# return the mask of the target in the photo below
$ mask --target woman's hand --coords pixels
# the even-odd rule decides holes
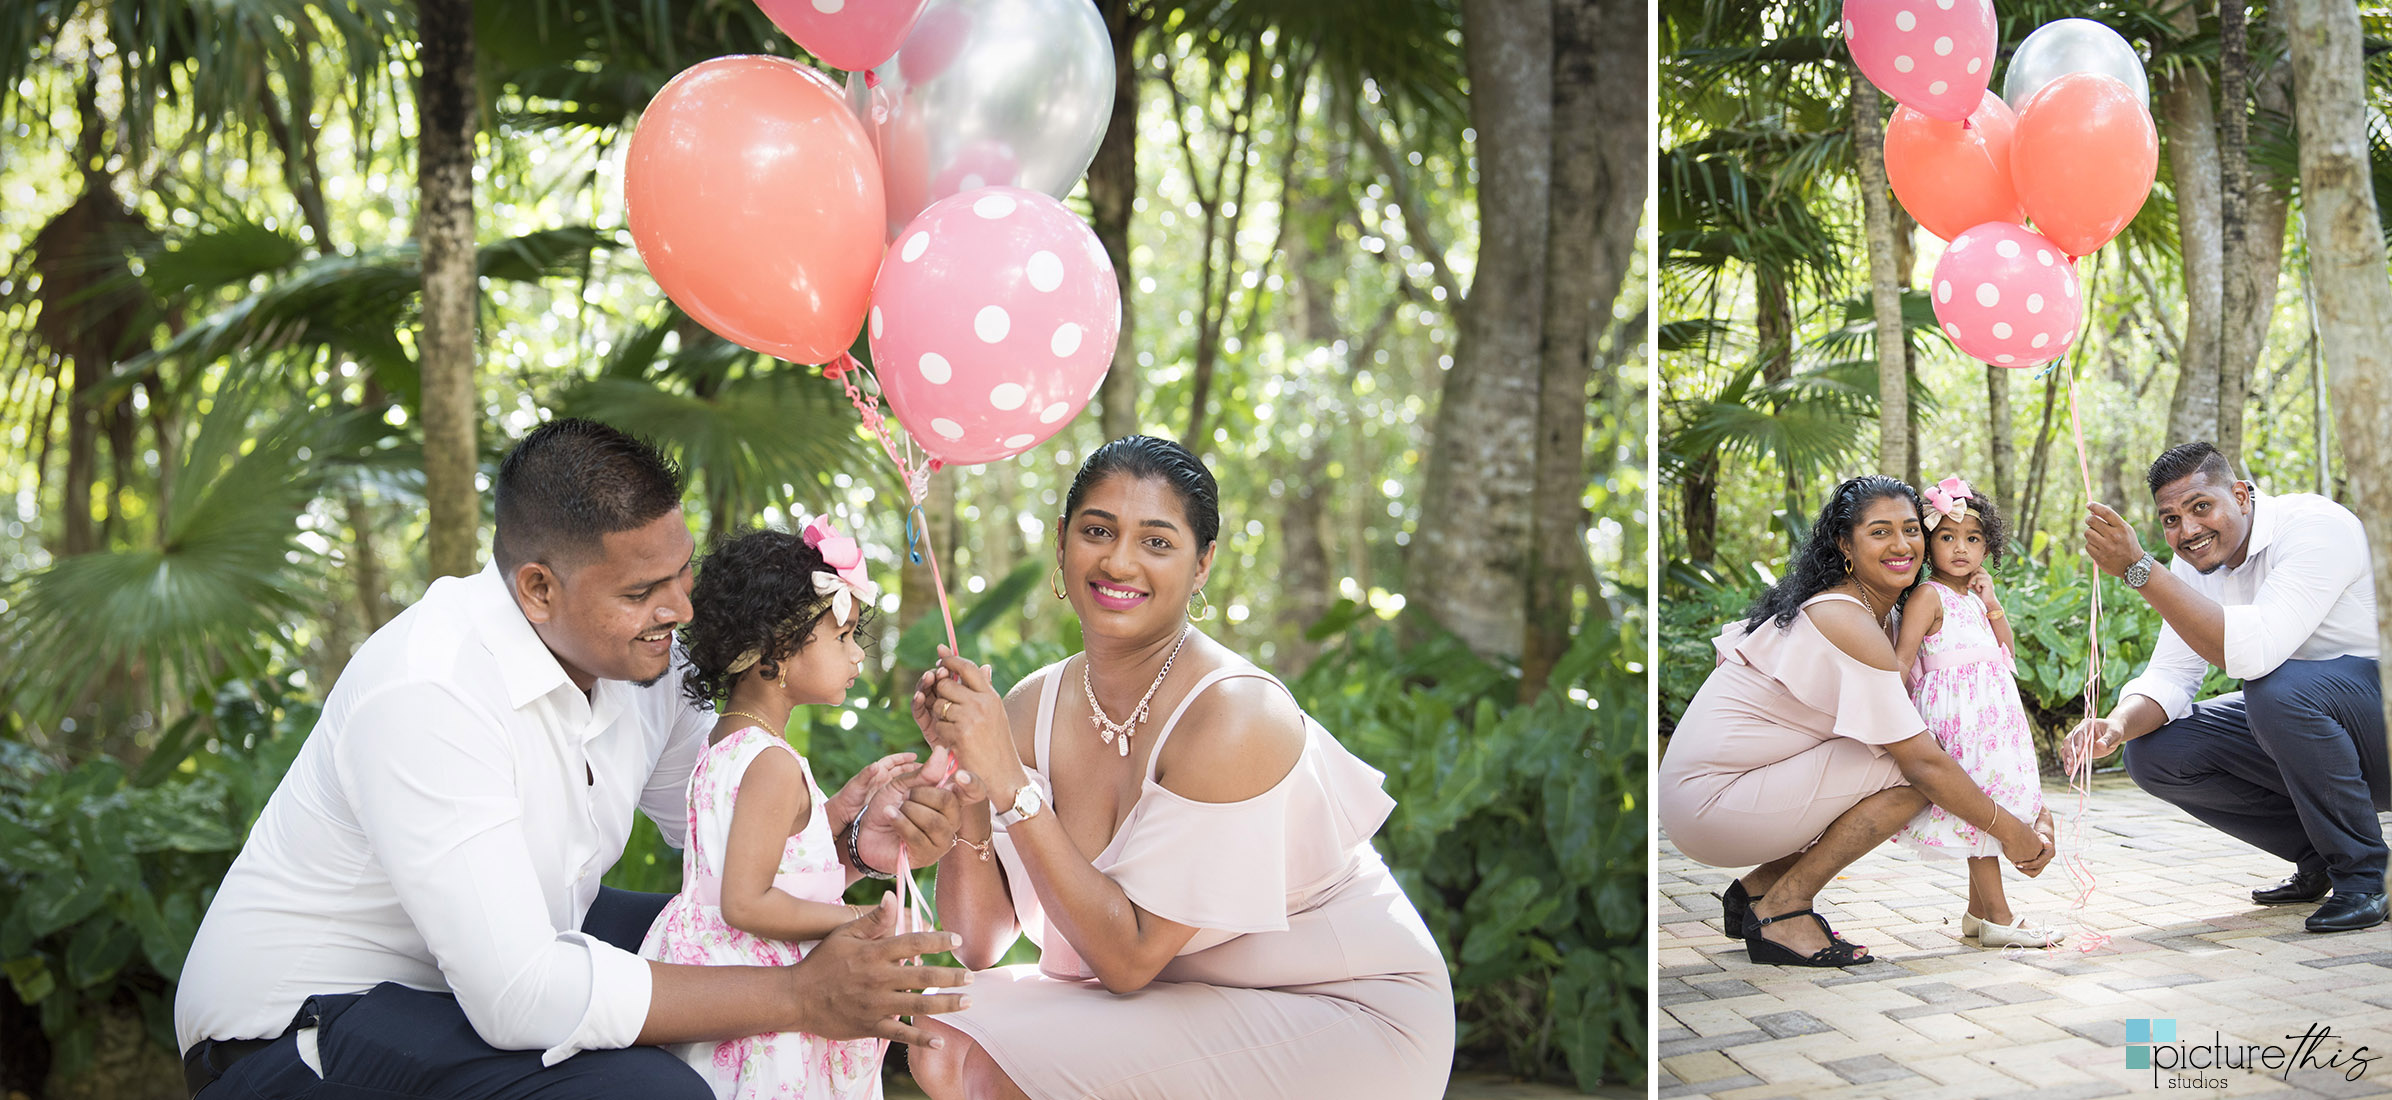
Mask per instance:
[[[1003,698],[994,690],[989,669],[961,658],[942,646],[938,677],[924,708],[929,718],[933,742],[948,747],[956,754],[962,770],[972,773],[988,793],[1002,796],[1009,793],[1024,780]]]
[[[867,765],[825,801],[825,817],[834,829],[844,829],[864,807],[866,801],[873,791],[886,782],[900,769],[915,762],[917,755],[911,752],[901,752],[885,756]]]
[[[2038,826],[2031,827],[2005,810],[1997,814],[1998,838],[2002,843],[2005,857],[2030,878],[2039,875],[2056,853],[2056,847],[2049,834],[2050,822],[2048,812],[2039,815]]]

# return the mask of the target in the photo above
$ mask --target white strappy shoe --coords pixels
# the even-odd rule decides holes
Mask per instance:
[[[1981,919],[1964,912],[1961,929],[1964,938],[1973,937],[1978,939],[1981,946],[1988,948],[2004,948],[2012,946],[2035,948],[2051,946],[2063,941],[2066,934],[2055,930],[2030,926],[2023,916],[2014,916],[2014,923],[2007,925]]]

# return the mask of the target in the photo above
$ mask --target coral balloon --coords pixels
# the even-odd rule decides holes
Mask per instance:
[[[2127,85],[2110,76],[2079,72],[2057,78],[2034,96],[2019,116],[2011,146],[2011,176],[2023,208],[2039,230],[2072,256],[2087,255],[2112,239],[2138,213],[2153,186],[2158,156],[2156,131],[2152,119]]]
[[[1944,332],[1965,354],[2004,367],[2031,367],[2059,357],[2073,344],[2084,312],[2079,277],[2073,263],[2053,241],[2013,223],[1986,223],[1968,229],[1955,238],[1937,262],[1931,283],[1935,314]]]
[[[934,202],[900,233],[874,285],[869,331],[875,370],[892,412],[927,452],[949,465],[977,464],[1011,457],[1050,437],[1085,406],[1108,371],[1120,330],[1120,300],[1112,266],[1094,231],[1049,195],[1014,187],[990,187]]]
[[[1900,103],[1933,118],[1954,122],[1966,120],[1979,106],[1980,96],[1989,86],[1998,39],[1992,0],[1844,0],[1842,11],[1846,38],[1852,57],[1870,82]]]
[[[925,0],[757,0],[758,6],[776,26],[816,58],[837,69],[852,71],[869,69],[888,60],[905,41],[920,16]]]
[[[639,253],[664,293],[707,328],[737,344],[793,362],[822,363],[849,349],[862,322],[884,245],[882,177],[868,136],[846,107],[839,88],[819,72],[786,59],[734,55],[702,62],[675,77],[652,100],[632,135],[625,167],[626,218]]]
[[[1885,136],[1884,154],[1889,181],[1902,206],[1925,228],[1946,241],[1969,228],[1989,221],[2020,222],[2026,220],[2011,180],[2011,147],[2016,118],[2002,99],[1986,91],[1976,112],[1961,124],[1939,120],[1904,106],[1896,109]]]

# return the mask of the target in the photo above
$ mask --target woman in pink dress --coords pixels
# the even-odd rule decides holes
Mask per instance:
[[[1220,520],[1212,475],[1178,444],[1136,435],[1100,447],[1078,473],[1059,521],[1055,597],[1069,602],[1082,624],[1085,652],[1033,674],[1000,700],[982,669],[948,654],[915,696],[915,716],[931,740],[956,752],[965,810],[960,842],[939,864],[938,907],[944,926],[965,939],[957,955],[973,969],[992,967],[1021,933],[1041,946],[1041,962],[976,973],[968,1009],[922,1024],[945,1044],[908,1050],[915,1076],[935,1100],[1374,1098],[1428,1100],[1443,1095],[1454,1047],[1454,1013],[1447,969],[1430,934],[1369,841],[1393,806],[1376,773],[1303,712],[1281,683],[1192,627],[1188,612],[1208,577]]]
[[[1900,480],[1871,474],[1843,482],[1830,496],[1783,579],[1756,602],[1747,620],[1728,626],[1715,641],[1719,663],[1682,716],[1659,767],[1655,793],[1657,819],[1681,853],[1712,866],[1759,866],[1730,884],[1723,896],[1726,933],[1745,940],[1749,959],[1778,965],[1850,966],[1871,960],[1864,946],[1841,939],[1812,907],[1819,890],[1845,867],[1890,837],[1930,801],[1990,832],[2021,871],[2037,875],[2053,854],[2047,821],[2035,827],[2004,812],[1937,746],[1903,689],[1887,622],[1918,574],[1924,547],[1919,496]]]

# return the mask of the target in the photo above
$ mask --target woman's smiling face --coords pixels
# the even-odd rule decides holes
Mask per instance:
[[[1838,541],[1852,567],[1854,576],[1879,589],[1905,589],[1917,575],[1922,524],[1916,507],[1904,496],[1890,495],[1874,499],[1861,507],[1852,528]]]
[[[1084,628],[1103,634],[1132,635],[1165,632],[1183,623],[1187,603],[1209,574],[1211,546],[1199,547],[1178,491],[1164,479],[1118,474],[1105,478],[1088,489],[1076,512],[1059,520],[1060,570],[1067,595]]]

